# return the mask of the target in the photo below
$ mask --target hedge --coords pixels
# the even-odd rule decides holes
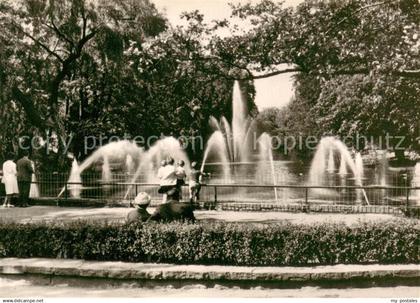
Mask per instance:
[[[166,262],[182,264],[210,264],[255,266],[314,265],[344,263],[419,263],[419,223],[401,219],[379,223],[360,223],[350,226],[328,223],[312,225],[274,224],[206,223],[195,224],[179,223],[160,224],[156,223],[140,225],[95,224],[83,222],[60,224],[0,224],[0,257],[21,257],[72,258],[91,260],[113,260],[139,262]]]

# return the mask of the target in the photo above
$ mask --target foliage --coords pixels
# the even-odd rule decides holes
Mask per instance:
[[[55,133],[60,137],[58,148],[62,147],[62,140],[68,140],[72,130],[66,127],[70,116],[70,107],[75,105],[71,95],[79,94],[80,103],[96,103],[96,108],[104,100],[92,100],[98,93],[89,89],[90,85],[81,77],[89,73],[95,79],[98,70],[93,69],[93,61],[117,61],[122,53],[122,47],[131,39],[142,41],[165,29],[165,21],[147,0],[133,2],[100,0],[94,3],[76,0],[59,1],[29,0],[20,1],[4,1],[0,7],[0,24],[4,30],[0,35],[2,50],[1,70],[4,71],[1,89],[2,103],[13,103],[15,108],[26,114],[17,117],[12,125],[19,130],[12,135],[16,136],[28,134],[46,136]],[[14,109],[9,104],[4,112],[9,113]],[[134,33],[131,29],[134,25],[138,29]],[[89,95],[92,99],[87,101],[85,95]],[[85,109],[81,106],[80,113]]]
[[[420,208],[418,207],[403,207],[405,208],[401,208],[401,210],[404,214],[405,216],[415,218],[420,219]]]
[[[255,71],[281,73],[283,69],[289,70],[291,65],[296,71],[315,75],[360,74],[369,74],[369,72],[390,73],[401,76],[420,77],[419,62],[415,59],[419,52],[418,27],[420,17],[418,1],[408,0],[384,1],[373,0],[365,1],[356,0],[336,1],[317,1],[307,0],[295,8],[282,8],[282,4],[264,0],[256,4],[237,5],[233,10],[233,15],[248,21],[254,26],[242,35],[230,37],[223,40],[214,39],[221,56],[229,54],[235,64],[240,64],[245,70],[252,64],[256,65]],[[286,68],[282,64],[290,64]]]
[[[234,35],[225,39],[213,39],[213,49],[221,61],[238,69],[237,78],[248,78],[257,79],[290,72],[296,72],[296,95],[288,108],[282,110],[280,116],[285,120],[279,123],[275,132],[286,133],[292,136],[300,136],[333,134],[339,136],[353,136],[357,133],[362,136],[372,137],[376,143],[386,134],[390,136],[405,136],[405,140],[401,147],[419,149],[419,130],[418,121],[420,113],[419,90],[420,67],[418,58],[420,49],[419,25],[420,17],[420,5],[418,1],[406,0],[384,1],[377,0],[315,1],[308,0],[294,8],[285,8],[280,4],[265,0],[255,4],[234,5],[233,15],[247,21],[252,25],[251,29],[243,33],[237,30]],[[390,141],[390,147],[395,147],[400,139]]]
[[[104,0],[93,2],[74,0],[57,1],[31,0],[21,0],[16,2],[7,1],[1,6],[0,25],[6,29],[0,35],[3,49],[0,70],[4,70],[1,88],[2,103],[6,104],[5,119],[14,119],[10,125],[17,125],[14,130],[2,129],[0,136],[11,141],[19,135],[40,135],[44,138],[56,134],[60,137],[55,145],[59,155],[66,142],[77,157],[85,157],[83,146],[85,137],[113,136],[124,137],[173,135],[178,136],[207,135],[209,115],[231,115],[230,103],[233,80],[207,73],[202,62],[192,60],[205,50],[200,43],[201,36],[195,27],[169,29],[165,19],[148,0],[136,1],[110,1]],[[250,109],[254,108],[253,98],[255,94],[252,84],[244,82],[242,86],[246,88]],[[41,161],[57,169],[57,163],[51,160],[53,154]],[[15,115],[16,108],[22,115]]]
[[[10,126],[1,129],[0,138],[7,141],[0,149],[16,149],[12,138],[26,132],[45,136],[55,132],[67,140],[73,136],[71,147],[76,154],[82,153],[83,136],[118,135],[201,135],[205,137],[209,131],[207,123],[209,116],[231,116],[230,101],[233,80],[240,80],[247,89],[249,108],[255,113],[253,80],[289,72],[296,72],[296,96],[289,106],[281,111],[280,117],[284,120],[275,132],[288,135],[361,134],[377,138],[386,132],[394,136],[407,135],[406,147],[418,148],[418,135],[420,67],[418,57],[420,49],[419,25],[420,5],[416,0],[368,0],[322,1],[308,0],[293,8],[284,8],[282,3],[263,0],[258,3],[232,5],[232,19],[205,23],[203,15],[196,11],[183,14],[187,26],[171,28],[165,19],[148,0],[137,1],[31,0],[7,1],[0,4],[0,64],[0,102],[4,110],[0,115]],[[245,27],[235,26],[234,19],[240,19],[251,26]],[[230,32],[220,36],[220,31]]]
[[[197,224],[187,224],[183,223],[131,225],[87,224],[84,222],[61,224],[0,224],[0,245],[3,257],[27,257],[78,258],[92,260],[114,260],[140,262],[169,262],[183,264],[205,264],[277,266],[288,265],[352,263],[419,263],[419,225],[404,219],[379,223],[360,223],[351,227],[334,224],[302,225],[280,224],[256,225],[227,223]]]
[[[365,136],[382,148],[419,148],[418,141],[419,127],[418,122],[420,118],[420,102],[417,96],[420,92],[419,82],[404,78],[382,75],[375,75],[367,76],[359,75],[357,76],[343,76],[334,78],[323,83],[322,90],[319,99],[312,112],[319,113],[316,117],[319,124],[323,125],[323,130],[331,132],[341,137],[350,136],[354,138],[358,136]],[[386,141],[387,135],[390,139],[388,146]],[[400,138],[404,139],[400,144]]]

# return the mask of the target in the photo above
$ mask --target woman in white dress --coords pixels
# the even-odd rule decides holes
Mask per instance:
[[[3,168],[2,166],[3,172],[2,182],[5,186],[6,196],[4,202],[3,207],[14,207],[10,204],[12,196],[19,194],[17,179],[16,174],[17,174],[16,165],[13,161],[14,160],[9,160],[13,157],[7,157],[10,159],[3,163]]]

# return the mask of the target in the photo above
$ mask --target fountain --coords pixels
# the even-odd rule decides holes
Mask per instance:
[[[207,143],[201,167],[201,171],[204,171],[204,167],[209,155],[213,152],[218,156],[219,160],[222,165],[223,175],[223,183],[231,182],[232,178],[231,177],[231,173],[229,161],[229,155],[225,141],[225,137],[223,135],[221,131],[215,131],[210,137]]]
[[[340,186],[342,186],[342,187],[346,186],[347,167],[345,160],[345,159],[342,155],[340,158],[340,163],[339,170],[338,174],[340,179]],[[347,191],[343,188],[340,192],[344,194]]]
[[[34,172],[32,175],[30,189],[29,197],[32,198],[38,198],[39,196],[39,188],[37,182],[37,180],[35,172],[35,166],[33,162],[32,163],[32,167],[34,171]]]
[[[230,163],[248,162],[250,159],[250,151],[251,149],[249,145],[250,135],[254,125],[248,115],[245,101],[242,95],[238,80],[234,84],[232,102],[232,122],[231,126],[225,117],[221,117],[220,122],[214,117],[210,116],[209,123],[215,132],[220,132],[223,137],[223,141],[219,134],[215,135],[218,139],[218,145],[221,149],[222,145],[224,146],[220,152],[224,155],[219,156],[220,159],[226,156],[229,160]],[[215,147],[207,143],[207,148],[213,148]],[[206,160],[203,160],[203,164],[205,164]],[[209,153],[206,150],[204,154]]]
[[[143,149],[137,146],[135,143],[128,140],[123,140],[119,141],[114,141],[100,147],[94,152],[81,164],[79,168],[80,172],[82,172],[89,167],[94,163],[101,159],[105,162],[107,157],[107,161],[118,162],[122,162],[129,154],[132,158],[136,158],[140,157],[143,152]]]
[[[269,164],[273,183],[271,184],[276,185],[277,185],[276,177],[273,159],[272,151],[271,138],[267,133],[263,133],[259,138],[258,142],[260,147],[259,152],[259,162],[257,171],[264,171],[267,163]],[[274,187],[274,195],[276,203],[278,200],[278,196],[277,189],[278,188]]]
[[[112,180],[112,175],[109,162],[109,157],[108,155],[104,155],[103,158],[102,171],[101,176],[102,174],[101,182],[103,183],[103,187],[107,189],[108,189],[110,185],[109,184]]]
[[[134,173],[135,165],[134,161],[131,155],[129,153],[126,158],[125,164],[125,168],[128,175],[130,175]]]
[[[138,147],[135,143],[127,140],[122,140],[120,141],[112,142],[100,147],[94,152],[79,166],[75,157],[73,160],[68,183],[68,188],[71,197],[80,198],[80,195],[83,188],[81,184],[82,180],[81,176],[82,172],[96,162],[102,159],[102,177],[101,182],[108,183],[112,181],[112,175],[110,165],[110,158],[113,161],[120,161],[130,155],[131,158],[137,158],[143,153],[143,149]],[[58,195],[59,198],[64,192],[65,188],[64,186]]]
[[[378,177],[379,181],[379,185],[382,187],[386,187],[388,182],[387,181],[388,160],[387,157],[387,151],[383,151],[382,153],[382,157],[380,161],[379,170],[379,175]],[[381,189],[382,199],[385,197],[386,197],[387,192],[386,189]]]
[[[171,157],[177,160],[183,160],[185,163],[185,167],[187,175],[189,174],[190,162],[186,154],[179,141],[173,137],[165,137],[160,139],[145,152],[141,155],[138,167],[130,183],[136,183],[140,177],[146,183],[154,184],[159,183],[156,173],[161,164],[161,161],[170,157]],[[132,190],[132,186],[129,187],[124,196],[124,200],[128,199]]]
[[[81,183],[82,183],[79,167],[79,166],[77,161],[75,157],[73,160],[69,178],[68,181],[69,184],[68,187],[71,196],[75,198],[80,198],[81,191],[82,187]],[[59,196],[63,193],[65,188],[63,188],[61,192],[60,192],[58,196]]]
[[[102,160],[101,173],[101,182],[105,184],[105,190],[113,180],[113,175],[111,167],[113,163],[123,163],[122,166],[129,177],[135,171],[133,176],[129,182],[132,183],[137,182],[139,178],[144,182],[149,183],[158,183],[156,172],[162,160],[170,156],[177,160],[182,160],[185,162],[187,173],[190,165],[188,158],[179,141],[172,137],[166,137],[156,141],[154,145],[149,150],[145,151],[134,143],[127,140],[112,142],[99,148],[79,166],[76,159],[74,158],[68,182],[68,188],[72,197],[79,198],[83,188],[81,185],[82,181],[81,174],[88,168],[94,164]],[[125,199],[129,196],[131,189],[131,185],[125,195]],[[65,187],[59,192],[58,198],[65,192]],[[135,158],[138,162],[137,170],[135,168]]]
[[[209,123],[213,132],[206,143],[201,164],[201,171],[214,169],[217,173],[212,175],[211,183],[229,183],[275,185],[273,191],[250,189],[243,186],[241,190],[233,188],[221,188],[219,193],[234,198],[244,199],[253,196],[255,200],[272,200],[274,195],[275,201],[291,200],[294,194],[297,199],[300,193],[293,189],[286,190],[280,187],[287,184],[296,185],[298,179],[292,173],[302,175],[303,172],[284,171],[285,161],[274,161],[271,138],[268,134],[264,133],[257,137],[255,120],[251,119],[248,114],[245,101],[242,95],[239,83],[235,82],[233,87],[232,104],[232,119],[231,123],[223,116],[218,119],[210,116]],[[171,157],[177,160],[184,160],[187,174],[190,166],[188,158],[178,139],[171,137],[163,137],[155,142],[147,151],[139,147],[134,143],[126,140],[110,143],[99,148],[94,152],[79,166],[76,160],[73,161],[69,182],[78,184],[69,184],[69,189],[72,197],[80,197],[82,189],[81,184],[81,175],[88,167],[101,165],[101,175],[97,177],[104,183],[110,183],[116,179],[115,171],[124,171],[123,181],[129,183],[145,183],[154,185],[158,183],[157,172],[162,160]],[[344,187],[347,185],[362,186],[365,174],[361,153],[351,153],[343,142],[331,136],[322,138],[319,143],[309,169],[306,184],[316,186],[332,186],[339,184]],[[348,189],[344,188],[339,191],[330,188],[310,189],[310,195],[316,194],[324,202],[346,193]],[[359,187],[352,191],[356,196],[356,202],[361,203],[363,199],[369,204],[368,198],[365,191]],[[385,181],[386,166],[383,166],[379,177],[381,186]],[[124,199],[132,198],[132,186],[125,191]],[[420,184],[420,172],[417,172],[415,184]],[[420,194],[417,193],[416,199],[420,201]]]
[[[355,174],[355,185],[358,186],[362,186],[362,181],[364,177],[364,173],[363,160],[361,155],[358,151],[355,156],[355,165],[356,169]],[[362,199],[363,190],[357,189],[356,192],[356,201],[357,203],[361,203]]]
[[[414,168],[412,183],[411,187],[420,187],[420,162],[417,162]],[[416,205],[420,205],[420,189],[418,189],[413,192],[415,193],[411,195],[414,197],[414,198]]]
[[[340,164],[338,174],[341,180],[341,184],[345,184],[345,177],[348,167],[354,176],[354,185],[358,186],[362,186],[363,174],[363,162],[360,153],[356,153],[354,161],[346,145],[342,142],[334,137],[329,136],[321,139],[318,145],[310,167],[309,174],[308,185],[319,186],[325,186],[328,180],[333,180],[334,174],[336,172],[334,155],[336,154],[340,156]],[[310,190],[320,196],[328,196],[333,197],[337,195],[336,191],[329,189],[320,189],[316,188]],[[357,196],[356,201],[361,201],[361,195],[363,195],[367,203],[369,204],[365,191],[361,189],[356,191]],[[328,179],[325,174],[327,171],[329,174]]]

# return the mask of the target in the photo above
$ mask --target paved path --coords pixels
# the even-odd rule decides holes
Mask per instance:
[[[114,297],[280,297],[382,297],[415,298],[420,297],[420,287],[413,285],[398,285],[393,287],[377,285],[372,287],[361,286],[333,287],[334,279],[341,282],[356,278],[366,278],[370,281],[385,277],[393,279],[404,278],[418,279],[420,275],[420,266],[415,264],[401,265],[343,265],[308,267],[248,267],[226,266],[181,265],[114,262],[103,262],[76,260],[46,259],[35,258],[30,259],[5,258],[0,260],[0,297]],[[313,282],[325,280],[329,281],[327,287],[300,285],[302,281]],[[271,286],[257,285],[239,286],[241,282],[265,281],[272,281]],[[295,286],[287,287],[293,280]],[[228,281],[237,283],[229,286]],[[177,283],[184,280],[184,284]]]
[[[359,222],[374,221],[378,222],[395,219],[395,216],[387,214],[350,214],[328,213],[311,213],[269,212],[259,212],[251,211],[247,212],[225,211],[205,211],[199,210],[194,212],[196,217],[199,221],[214,222],[212,221],[235,222],[272,223],[289,222],[295,224],[314,224],[323,222],[342,223],[349,225]],[[79,220],[96,221],[110,221],[123,222],[131,208],[114,207],[110,208],[106,207],[100,208],[89,208],[42,206],[33,206],[26,208],[0,208],[0,221],[27,223],[45,221],[75,221]],[[154,208],[149,208],[148,211],[153,212]]]
[[[178,265],[159,263],[102,262],[94,261],[59,259],[33,258],[28,259],[10,258],[2,258],[0,262],[0,273],[13,275],[30,274],[40,274],[52,276],[74,276],[96,278],[127,279],[168,280],[203,280],[208,281],[212,280],[237,281],[306,281],[335,280],[340,281],[357,278],[420,278],[420,265],[416,264],[392,265],[342,265],[303,267],[267,267],[203,265]]]
[[[201,284],[193,284],[176,288],[172,286],[140,287],[128,284],[117,286],[108,286],[110,285],[92,287],[74,286],[68,284],[64,282],[56,285],[35,285],[29,280],[20,279],[0,278],[0,297],[5,298],[42,298],[75,297],[114,298],[118,297],[129,298],[171,297],[180,298],[190,297],[191,298],[205,297],[222,298],[294,298],[420,298],[420,288],[412,286],[347,288],[324,288],[309,286],[301,287],[293,289],[271,289],[258,286],[244,289],[237,286],[229,287],[218,284],[211,287]],[[280,302],[289,302],[285,299]]]

